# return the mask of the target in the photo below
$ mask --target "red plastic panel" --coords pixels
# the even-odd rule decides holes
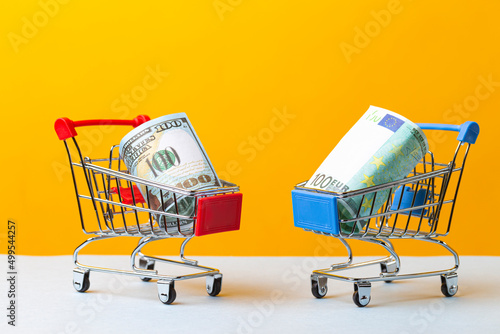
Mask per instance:
[[[242,201],[242,193],[237,193],[235,194],[231,194],[221,195],[203,198],[198,199],[197,223],[195,229],[195,235],[198,236],[229,231],[239,230],[240,224]]]
[[[123,204],[132,205],[134,204],[134,196],[135,198],[135,202],[136,204],[141,203],[147,203],[140,192],[139,188],[135,185],[133,185],[134,195],[133,197],[131,188],[125,187],[120,187],[120,192],[121,199]],[[116,194],[118,194],[118,190],[116,186],[111,188],[111,193]]]

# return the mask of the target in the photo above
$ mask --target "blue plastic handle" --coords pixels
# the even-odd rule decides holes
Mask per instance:
[[[471,144],[475,143],[480,131],[479,125],[475,122],[468,121],[460,125],[444,124],[422,123],[416,123],[421,129],[426,130],[437,130],[452,131],[459,132],[457,139],[458,141],[465,142]]]

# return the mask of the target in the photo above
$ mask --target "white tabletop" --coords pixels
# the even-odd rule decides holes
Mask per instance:
[[[18,272],[16,328],[7,325],[7,280],[1,279],[0,292],[2,301],[1,332],[16,333],[138,333],[241,333],[340,333],[366,332],[373,333],[433,333],[448,331],[460,333],[498,333],[500,324],[500,257],[462,257],[459,272],[459,291],[455,297],[447,298],[440,293],[440,277],[434,277],[401,281],[390,284],[373,283],[371,303],[365,308],[357,308],[352,301],[353,284],[333,280],[328,281],[329,294],[323,299],[315,299],[310,292],[310,273],[312,269],[326,268],[330,262],[341,262],[341,258],[285,257],[197,257],[201,264],[219,268],[224,275],[221,295],[217,298],[206,295],[204,278],[176,282],[177,300],[171,305],[164,305],[157,299],[157,288],[154,282],[145,283],[134,277],[91,272],[90,289],[85,293],[77,293],[72,286],[72,260],[70,256],[45,257],[19,256],[18,261]],[[453,266],[449,257],[402,257],[402,272],[434,270]],[[119,265],[125,269],[128,263],[127,256],[85,256],[82,260],[93,265]],[[373,266],[361,270],[358,274],[377,275],[379,268]],[[6,265],[6,255],[0,255],[0,261]],[[158,267],[164,271],[179,267]]]

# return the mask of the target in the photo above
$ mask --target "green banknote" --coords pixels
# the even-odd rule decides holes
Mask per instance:
[[[427,152],[428,148],[427,140],[421,129],[415,124],[406,118],[391,111],[371,106],[368,110],[341,140],[306,184],[306,187],[348,194],[351,191],[370,187],[402,179],[408,175]],[[340,220],[346,220],[369,216],[370,212],[376,213],[389,197],[389,190],[378,191],[374,203],[373,201],[374,193],[364,196],[357,196],[338,199],[338,212]],[[359,220],[354,227],[352,223],[341,224],[342,231],[346,233],[353,231],[358,232],[367,221]]]
[[[195,190],[211,188],[219,186],[220,182],[214,169],[194,129],[185,113],[178,113],[160,117],[142,124],[130,132],[121,140],[119,149],[121,157],[131,174],[152,181],[189,190]],[[157,188],[139,185],[143,197],[148,199],[152,209],[185,216],[195,216],[195,198],[175,195],[171,192],[161,191]],[[178,227],[176,218],[154,216],[161,226],[167,225],[167,232],[175,233]],[[194,222],[190,219],[179,220],[182,233],[191,230]]]

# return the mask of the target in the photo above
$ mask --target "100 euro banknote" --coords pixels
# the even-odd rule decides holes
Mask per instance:
[[[402,179],[408,175],[428,151],[427,139],[421,129],[414,123],[402,116],[386,109],[371,106],[368,110],[340,141],[305,185],[306,187],[342,193],[374,186]],[[363,197],[361,195],[338,200],[339,219],[344,220],[368,216],[371,212],[375,214],[388,198],[389,190],[385,190],[377,193],[375,200],[373,202],[374,192]],[[353,224],[340,224],[343,231],[349,234],[353,229]],[[360,220],[354,227],[354,231],[359,231],[364,225],[366,221]]]

